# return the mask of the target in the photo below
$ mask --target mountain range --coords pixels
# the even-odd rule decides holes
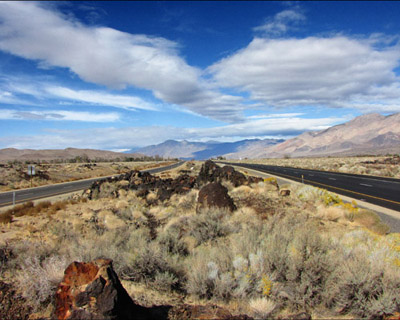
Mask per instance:
[[[276,158],[288,156],[293,157],[340,156],[375,154],[400,153],[400,113],[387,116],[374,113],[360,116],[348,122],[319,131],[306,132],[292,139],[284,140],[267,139],[263,140],[258,139],[244,140],[228,143],[214,142],[194,142],[169,140],[157,145],[149,146],[135,151],[150,156],[158,155],[164,157],[201,160],[221,156],[229,159],[252,158]]]
[[[360,116],[348,122],[320,131],[305,132],[294,138],[286,140],[278,139],[250,139],[233,142],[219,142],[215,141],[203,142],[196,142],[168,140],[160,144],[131,150],[126,153],[89,149],[83,149],[69,148],[61,150],[36,150],[26,149],[20,150],[12,148],[0,149],[0,161],[19,160],[39,160],[71,159],[78,157],[86,157],[92,159],[100,158],[110,160],[129,157],[136,158],[147,156],[159,156],[165,158],[174,158],[202,160],[211,158],[224,157],[228,159],[255,158],[306,157],[393,154],[400,153],[400,113],[387,116],[374,113]]]
[[[200,160],[215,158],[219,156],[225,156],[229,154],[234,154],[251,148],[256,146],[260,149],[264,149],[282,142],[285,140],[281,139],[266,139],[262,140],[258,139],[248,139],[234,142],[219,142],[215,141],[203,142],[196,142],[168,140],[158,145],[153,145],[136,150],[136,152],[150,156],[154,156],[158,155],[167,158],[193,159]]]

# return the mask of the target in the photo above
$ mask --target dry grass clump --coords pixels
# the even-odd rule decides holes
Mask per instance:
[[[155,296],[161,304],[169,296],[179,296],[182,302],[200,301],[233,306],[232,313],[246,313],[258,319],[275,317],[291,312],[318,310],[322,313],[353,317],[378,317],[393,313],[400,308],[400,301],[398,297],[400,257],[400,236],[380,234],[365,229],[377,225],[369,220],[369,214],[351,204],[347,206],[332,194],[319,190],[293,188],[290,197],[282,197],[267,181],[257,185],[233,188],[229,192],[238,208],[235,212],[212,208],[196,212],[197,190],[182,196],[175,196],[161,205],[149,207],[145,199],[137,198],[134,192],[122,193],[118,199],[107,198],[71,204],[51,215],[43,215],[40,226],[27,242],[21,240],[10,244],[13,255],[1,265],[2,275],[13,281],[37,310],[42,310],[51,303],[54,291],[67,262],[75,261],[89,261],[99,257],[112,258],[115,270],[127,288],[142,288],[140,299],[150,304]],[[354,231],[336,227],[340,221],[346,221],[354,226]],[[328,220],[332,227],[321,232],[321,220]],[[52,205],[42,210],[50,210]]]
[[[293,187],[296,195],[304,202],[316,204],[316,209],[313,214],[315,216],[319,218],[331,221],[350,222],[356,225],[364,227],[379,234],[387,234],[391,228],[383,223],[378,215],[372,211],[359,208],[356,202],[346,203],[336,194],[329,192],[326,190],[309,186],[300,186],[298,187]]]
[[[11,213],[9,212],[5,212],[0,214],[0,224],[7,224],[12,222],[13,221],[13,217]]]
[[[19,217],[26,216],[36,216],[40,214],[46,213],[50,215],[54,214],[58,211],[65,210],[68,204],[72,204],[77,202],[74,200],[62,200],[52,203],[49,201],[43,201],[36,204],[36,205],[31,201],[18,205],[5,211],[2,215]]]
[[[251,316],[255,317],[257,319],[268,319],[269,317],[273,312],[276,307],[276,303],[271,300],[267,298],[256,298],[251,300],[250,299],[249,306],[251,312]]]

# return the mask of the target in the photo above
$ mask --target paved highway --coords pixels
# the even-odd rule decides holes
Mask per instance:
[[[385,178],[379,177],[339,173],[304,169],[255,164],[235,163],[222,162],[225,164],[233,165],[260,171],[274,175],[283,177],[326,189],[334,192],[340,194],[371,203],[394,210],[400,211],[400,179]]]
[[[15,190],[15,202],[16,204],[32,200],[34,200],[72,192],[82,190],[89,188],[94,181],[101,180],[107,177],[102,178],[97,178],[89,179],[57,184],[49,185],[38,187],[20,190]],[[13,205],[13,197],[14,191],[8,192],[0,193],[0,207],[4,206]],[[185,162],[183,161],[171,165],[152,169],[142,170],[153,174],[158,173],[163,171],[170,170],[179,166]]]

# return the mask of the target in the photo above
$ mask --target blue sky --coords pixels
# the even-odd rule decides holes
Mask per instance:
[[[248,138],[288,138],[309,130],[320,130],[349,120],[358,115],[373,112],[388,114],[400,112],[400,2],[368,1],[337,2],[205,1],[63,2],[18,2],[0,2],[0,148],[59,149],[69,147],[104,149],[120,151],[163,142],[168,139],[199,141],[217,140],[232,141]]]

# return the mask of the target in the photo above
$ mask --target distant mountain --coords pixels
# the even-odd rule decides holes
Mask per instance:
[[[172,158],[191,159],[202,160],[211,158],[215,158],[219,156],[225,156],[245,150],[255,144],[256,145],[270,146],[284,141],[285,140],[271,139],[260,140],[258,139],[250,139],[234,142],[218,142],[214,141],[206,142],[196,142],[168,140],[158,145],[153,145],[136,150],[138,152],[150,156],[154,156],[158,155],[167,158]]]
[[[17,160],[21,161],[32,160],[43,160],[47,161],[52,160],[64,160],[73,159],[77,157],[88,158],[93,160],[97,158],[107,160],[111,160],[119,158],[122,159],[129,157],[137,158],[143,156],[143,154],[134,153],[126,154],[128,153],[123,153],[108,151],[89,149],[79,149],[75,148],[59,149],[36,150],[30,149],[21,149],[8,148],[4,149],[0,149],[0,161],[4,161]]]
[[[373,113],[357,117],[350,121],[343,124],[334,126],[322,131],[312,132],[306,132],[296,137],[274,146],[262,149],[255,149],[245,153],[248,158],[264,158],[289,156],[294,157],[344,155],[342,156],[373,154],[400,153],[400,113],[387,116]]]

